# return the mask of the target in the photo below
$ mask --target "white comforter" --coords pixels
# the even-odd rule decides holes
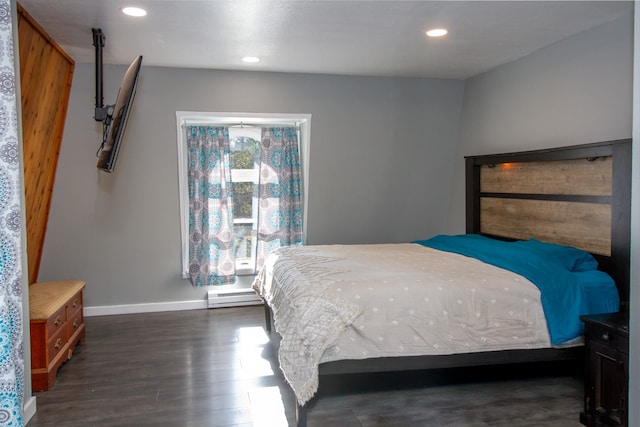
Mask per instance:
[[[465,353],[496,350],[550,347],[550,341],[537,287],[522,276],[461,255],[440,251],[415,244],[382,244],[376,245],[335,245],[280,248],[268,257],[253,286],[256,291],[272,309],[276,331],[282,336],[279,353],[280,366],[301,405],[305,403],[318,391],[318,364],[335,360],[417,355]]]

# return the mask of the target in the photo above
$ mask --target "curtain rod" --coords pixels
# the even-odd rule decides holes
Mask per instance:
[[[296,122],[290,123],[264,123],[234,122],[230,123],[210,121],[196,121],[182,120],[182,126],[199,125],[212,125],[217,126],[238,127],[242,128],[243,127],[293,127],[297,129],[300,128]]]

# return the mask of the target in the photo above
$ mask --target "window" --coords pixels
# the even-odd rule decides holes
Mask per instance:
[[[177,123],[178,162],[182,253],[182,278],[189,278],[189,209],[187,183],[186,125],[204,125],[227,126],[229,130],[231,177],[233,188],[234,216],[233,220],[236,266],[236,275],[248,275],[255,274],[257,215],[257,185],[259,181],[260,141],[263,126],[295,126],[299,131],[299,138],[302,174],[304,216],[303,221],[303,239],[306,243],[306,223],[310,122],[311,116],[306,114],[292,115],[268,114],[214,113],[205,113],[180,111],[176,113]]]
[[[233,185],[234,209],[234,215],[233,222],[235,238],[236,273],[240,275],[247,274],[253,274],[255,269],[257,220],[257,187],[259,179],[260,147],[261,127],[250,126],[230,127],[229,132],[231,156],[231,177]]]

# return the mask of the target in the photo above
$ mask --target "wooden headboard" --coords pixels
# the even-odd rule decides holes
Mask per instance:
[[[622,303],[626,306],[629,300],[631,182],[631,139],[522,152],[466,157],[466,231],[509,240],[534,238],[543,241],[578,247],[593,254],[600,264],[600,269],[610,274],[616,282]]]

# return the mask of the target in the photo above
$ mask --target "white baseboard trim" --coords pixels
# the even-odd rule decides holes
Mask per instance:
[[[169,311],[176,311],[200,309],[207,309],[207,300],[197,300],[195,301],[186,301],[159,303],[127,304],[129,305],[100,306],[88,307],[84,307],[84,317],[112,315],[145,313]]]
[[[37,409],[36,406],[36,398],[35,396],[31,396],[24,405],[23,414],[23,421],[24,425],[27,425],[28,423],[35,414]]]

